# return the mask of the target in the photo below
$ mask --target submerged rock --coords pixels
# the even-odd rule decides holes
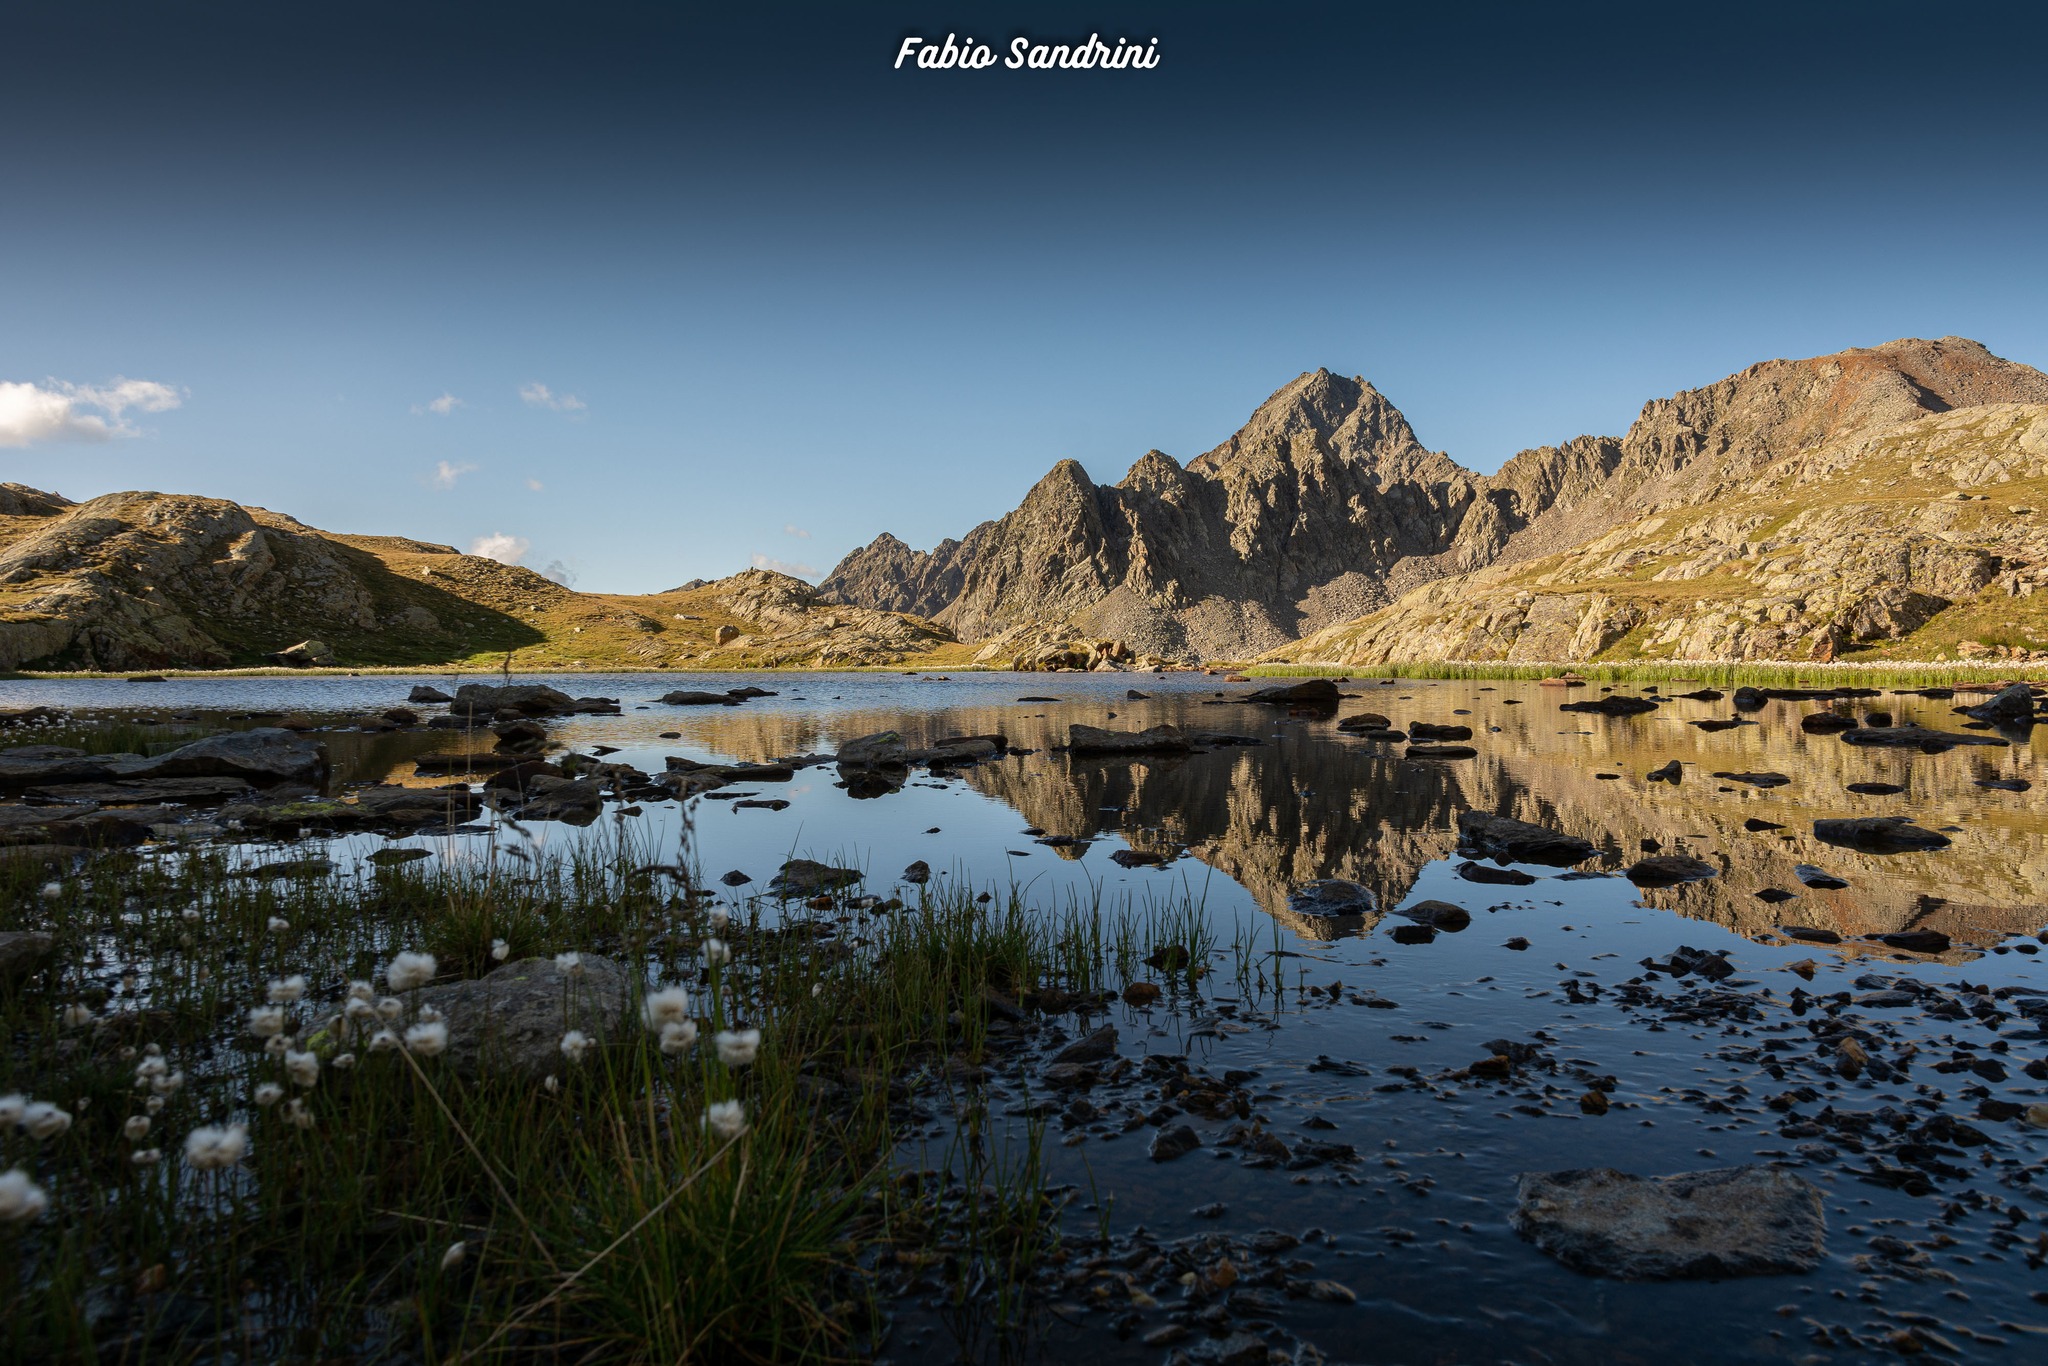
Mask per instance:
[[[1559,711],[1600,714],[1610,716],[1622,716],[1642,714],[1656,710],[1658,703],[1655,699],[1622,695],[1612,695],[1599,698],[1565,703],[1559,707]]]
[[[1153,1162],[1172,1161],[1199,1149],[1202,1145],[1198,1134],[1190,1125],[1183,1123],[1160,1129],[1154,1136],[1148,1148],[1148,1155]]]
[[[776,876],[769,884],[769,891],[784,899],[807,898],[856,884],[863,880],[864,874],[857,869],[841,868],[809,860],[798,859],[785,862]]]
[[[1960,745],[2007,747],[2009,741],[1996,737],[1940,731],[1909,724],[1901,726],[1869,727],[1843,732],[1840,739],[1851,745],[1870,747],[1913,748],[1929,753],[1938,753]]]
[[[1175,726],[1166,724],[1135,732],[1110,730],[1086,725],[1074,724],[1069,727],[1069,751],[1075,754],[1108,754],[1162,752],[1186,752],[1192,747],[1189,738]]]
[[[1451,933],[1460,932],[1469,926],[1471,919],[1470,913],[1457,904],[1432,899],[1399,908],[1395,913],[1429,929]]]
[[[1564,1264],[1583,1273],[1632,1280],[1729,1277],[1807,1272],[1826,1256],[1825,1219],[1821,1191],[1805,1179],[1774,1168],[1753,1165],[1646,1178],[1603,1167],[1521,1175],[1512,1223],[1517,1233]]]
[[[1509,862],[1530,862],[1556,866],[1570,866],[1591,857],[1597,852],[1592,842],[1527,822],[1476,810],[1469,810],[1458,814],[1458,827],[1461,849]]]
[[[1436,724],[1425,722],[1413,722],[1408,729],[1410,739],[1420,741],[1462,741],[1472,739],[1473,732],[1470,726],[1459,724]]]
[[[908,749],[899,732],[891,730],[853,738],[841,743],[835,758],[842,768],[902,767],[908,763]]]
[[[1308,882],[1290,892],[1286,901],[1289,911],[1306,917],[1327,918],[1370,915],[1377,910],[1377,898],[1371,889],[1357,882],[1340,879],[1328,879]]]
[[[1644,887],[1665,887],[1717,877],[1719,870],[1713,865],[1698,858],[1686,855],[1659,855],[1641,859],[1626,869],[1625,876],[1636,885]]]
[[[1918,827],[1908,817],[1864,817],[1814,821],[1814,837],[1830,844],[1878,854],[1937,850],[1948,847],[1952,842],[1947,836]]]

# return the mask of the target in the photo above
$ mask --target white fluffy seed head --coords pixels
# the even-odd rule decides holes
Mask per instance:
[[[272,916],[266,922],[267,929],[274,933],[282,933],[290,930],[290,922],[282,917]]]
[[[49,1102],[31,1101],[24,1107],[19,1122],[21,1128],[33,1138],[42,1141],[56,1137],[68,1131],[72,1124],[72,1117],[70,1113]]]
[[[659,1049],[666,1055],[676,1056],[688,1051],[698,1039],[698,1027],[694,1020],[685,1020],[661,1025]]]
[[[267,999],[274,1004],[279,1004],[296,1002],[303,998],[307,989],[307,979],[302,974],[294,974],[281,979],[272,980],[267,986]]]
[[[80,1028],[91,1023],[96,1018],[91,1008],[81,1003],[72,1003],[65,1008],[61,1016],[62,1024],[68,1028]]]
[[[131,1141],[138,1141],[147,1135],[151,1126],[151,1119],[145,1115],[133,1115],[124,1123],[123,1130],[124,1137]]]
[[[553,961],[558,969],[570,977],[581,977],[585,971],[580,952],[570,951],[556,955]]]
[[[711,1104],[707,1107],[702,1120],[704,1129],[714,1139],[721,1142],[729,1142],[742,1136],[748,1130],[743,1104],[737,1100],[728,1100]]]
[[[580,1063],[592,1045],[590,1038],[581,1030],[569,1030],[562,1038],[559,1045],[561,1053],[572,1063]]]
[[[281,1035],[285,1026],[285,1012],[280,1006],[254,1007],[248,1011],[247,1018],[249,1033],[261,1038],[268,1038]]]
[[[490,957],[497,962],[505,962],[509,956],[510,946],[506,940],[499,938],[493,940],[490,951]],[[461,1243],[454,1246],[461,1247]]]
[[[424,986],[437,974],[438,966],[434,955],[422,952],[399,952],[385,969],[385,977],[388,987],[393,991],[405,991]]]
[[[0,1095],[0,1130],[9,1129],[19,1124],[27,1106],[30,1102],[28,1096],[18,1093]]]
[[[352,980],[347,991],[347,998],[352,1001],[358,1001],[366,1003],[374,1001],[375,995],[373,984],[366,980]]]
[[[261,1083],[254,1089],[253,1098],[258,1107],[269,1108],[285,1096],[283,1087],[275,1083]]]
[[[368,1046],[371,1052],[381,1052],[388,1051],[397,1047],[399,1043],[398,1035],[390,1029],[380,1029],[371,1039]]]
[[[396,1020],[403,1012],[403,1003],[394,997],[385,997],[378,1000],[375,1004],[375,1012],[378,1017],[388,1022]]]
[[[728,1067],[738,1067],[752,1064],[756,1059],[762,1033],[757,1029],[737,1031],[719,1031],[714,1040],[719,1060]]]
[[[287,1051],[284,1056],[284,1065],[289,1079],[300,1088],[310,1088],[318,1082],[320,1061],[317,1055],[310,1051]]]
[[[249,1146],[246,1127],[237,1123],[223,1126],[202,1126],[189,1132],[185,1145],[185,1163],[197,1170],[219,1170],[237,1165],[243,1160]]]
[[[458,1241],[449,1245],[442,1256],[440,1263],[440,1269],[446,1271],[460,1265],[466,1257],[466,1242]]]
[[[643,1003],[643,1018],[648,1028],[658,1031],[665,1025],[682,1021],[689,1015],[689,994],[683,987],[675,986],[651,992],[646,997]]]
[[[702,946],[702,955],[706,964],[715,967],[731,963],[731,953],[729,947],[720,939],[712,937],[704,940]]]
[[[406,1030],[405,1043],[412,1052],[428,1057],[436,1056],[446,1050],[449,1036],[447,1025],[439,1021],[413,1024]]]
[[[0,1221],[23,1223],[39,1218],[48,1208],[48,1198],[45,1192],[31,1180],[25,1171],[15,1168],[0,1174]]]
[[[131,1162],[137,1166],[153,1166],[159,1164],[162,1154],[159,1148],[136,1149],[131,1154]]]

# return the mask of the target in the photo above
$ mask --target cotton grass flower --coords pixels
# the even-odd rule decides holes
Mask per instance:
[[[374,1034],[369,1042],[368,1047],[371,1052],[383,1052],[391,1050],[399,1046],[399,1036],[393,1031],[389,1029],[381,1029]]]
[[[158,1148],[136,1149],[131,1153],[130,1160],[133,1165],[140,1167],[154,1166],[161,1162],[162,1150]]]
[[[147,1135],[151,1126],[151,1119],[145,1115],[133,1115],[125,1122],[123,1128],[124,1137],[131,1142],[138,1141]]]
[[[25,1171],[15,1168],[0,1174],[0,1221],[21,1223],[37,1219],[47,1210],[49,1201],[46,1193],[32,1181]]]
[[[650,1030],[660,1031],[663,1026],[683,1021],[689,1015],[689,996],[685,989],[679,986],[665,988],[648,994],[643,1001],[643,1019]]]
[[[584,975],[585,969],[580,952],[568,951],[556,955],[553,960],[558,970],[572,978],[579,978]]]
[[[291,1037],[280,1034],[266,1039],[264,1045],[264,1052],[271,1057],[281,1058],[289,1051],[294,1041]]]
[[[403,1012],[403,1003],[394,997],[385,997],[379,999],[375,1004],[374,1009],[377,1016],[387,1022],[396,1020]]]
[[[251,1008],[247,1013],[248,1031],[258,1038],[269,1038],[282,1035],[286,1023],[284,1009],[275,1005]]]
[[[665,1023],[660,1029],[659,1046],[664,1055],[675,1056],[688,1051],[697,1041],[699,1031],[696,1022],[689,1020]]]
[[[370,981],[357,979],[350,982],[347,992],[347,999],[367,1003],[374,1001],[375,993],[373,985]]]
[[[449,1032],[446,1024],[439,1020],[415,1024],[408,1028],[405,1034],[405,1043],[409,1050],[422,1056],[429,1057],[438,1055],[445,1051],[449,1038]]]
[[[562,1038],[559,1045],[561,1053],[573,1064],[581,1064],[593,1041],[581,1030],[569,1030]]]
[[[247,1128],[239,1123],[222,1126],[202,1126],[189,1132],[185,1145],[185,1163],[196,1170],[220,1170],[238,1165],[246,1155],[248,1148]]]
[[[282,917],[274,916],[267,918],[266,927],[271,933],[281,933],[288,932],[291,927],[289,921]]]
[[[315,1116],[300,1098],[293,1098],[285,1103],[281,1112],[286,1121],[302,1131],[313,1129],[315,1122]]]
[[[273,1004],[282,1004],[296,1002],[303,998],[307,989],[307,979],[302,974],[295,974],[287,977],[269,982],[267,989],[267,1000]]]
[[[509,958],[510,950],[509,944],[505,939],[497,938],[492,941],[490,956],[493,961],[502,963]],[[457,1247],[463,1246],[457,1243]]]
[[[185,1074],[180,1070],[170,1072],[153,1078],[150,1083],[151,1090],[157,1097],[167,1097],[175,1094],[185,1083]]]
[[[284,1056],[284,1065],[289,1079],[300,1088],[311,1088],[318,1082],[320,1067],[320,1061],[316,1053],[309,1051],[288,1051]]]
[[[704,940],[701,947],[702,955],[707,966],[716,967],[730,963],[732,955],[728,946],[720,939],[712,937]]]
[[[396,993],[425,986],[437,973],[439,967],[433,954],[421,952],[399,952],[385,969],[385,979],[388,987]]]
[[[270,1108],[285,1096],[283,1087],[275,1083],[263,1083],[254,1088],[253,1099],[260,1108]]]
[[[707,1107],[702,1119],[703,1128],[714,1139],[721,1142],[730,1142],[739,1138],[748,1130],[743,1104],[737,1100],[728,1100],[711,1104]]]
[[[0,1095],[0,1130],[10,1129],[18,1125],[30,1101],[28,1096],[17,1093]]]
[[[65,1028],[77,1029],[89,1024],[96,1018],[91,1008],[81,1003],[73,1003],[65,1008],[61,1015],[61,1021]]]
[[[332,1059],[329,1065],[336,1070],[347,1070],[355,1066],[356,1058],[352,1052],[345,1052],[337,1055]]]
[[[449,1245],[444,1252],[440,1261],[440,1269],[445,1272],[459,1266],[465,1259],[467,1251],[466,1242],[458,1241]]]
[[[49,1102],[32,1101],[25,1106],[19,1120],[20,1127],[37,1141],[45,1141],[63,1134],[71,1128],[73,1120],[70,1113]]]
[[[714,908],[708,913],[707,922],[712,930],[723,932],[730,923],[730,914],[722,908]]]
[[[714,1040],[719,1060],[728,1067],[739,1067],[752,1064],[756,1059],[762,1033],[757,1029],[738,1031],[719,1031]]]
[[[52,881],[43,885],[40,890],[41,897],[45,900],[58,900],[63,894],[63,887],[61,883]]]

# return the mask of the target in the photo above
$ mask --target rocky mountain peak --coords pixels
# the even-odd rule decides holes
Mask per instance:
[[[1241,458],[1257,452],[1286,453],[1304,436],[1313,448],[1349,462],[1422,454],[1422,448],[1406,418],[1363,377],[1342,377],[1323,367],[1300,376],[1271,395],[1227,441],[1188,463],[1189,471],[1213,477]]]

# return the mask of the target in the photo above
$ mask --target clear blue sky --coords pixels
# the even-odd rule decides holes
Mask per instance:
[[[1318,364],[1373,380],[1432,445],[1481,470],[1526,446],[1624,428],[1644,401],[1766,359],[1953,332],[2048,369],[2048,88],[2031,65],[2048,35],[2048,7],[1851,4],[1386,7],[1344,6],[748,5],[744,17],[680,5],[112,5],[10,4],[0,89],[0,384],[0,460],[0,476],[82,497],[135,486],[204,493],[272,507],[327,529],[526,542],[524,563],[568,565],[581,588],[646,591],[768,560],[822,569],[884,529],[922,547],[1006,510],[1059,457],[1109,482],[1152,446],[1186,460],[1221,440],[1273,389]],[[890,70],[903,35],[985,37],[1159,37],[1162,65],[1147,73]],[[169,387],[109,396],[115,377]]]

